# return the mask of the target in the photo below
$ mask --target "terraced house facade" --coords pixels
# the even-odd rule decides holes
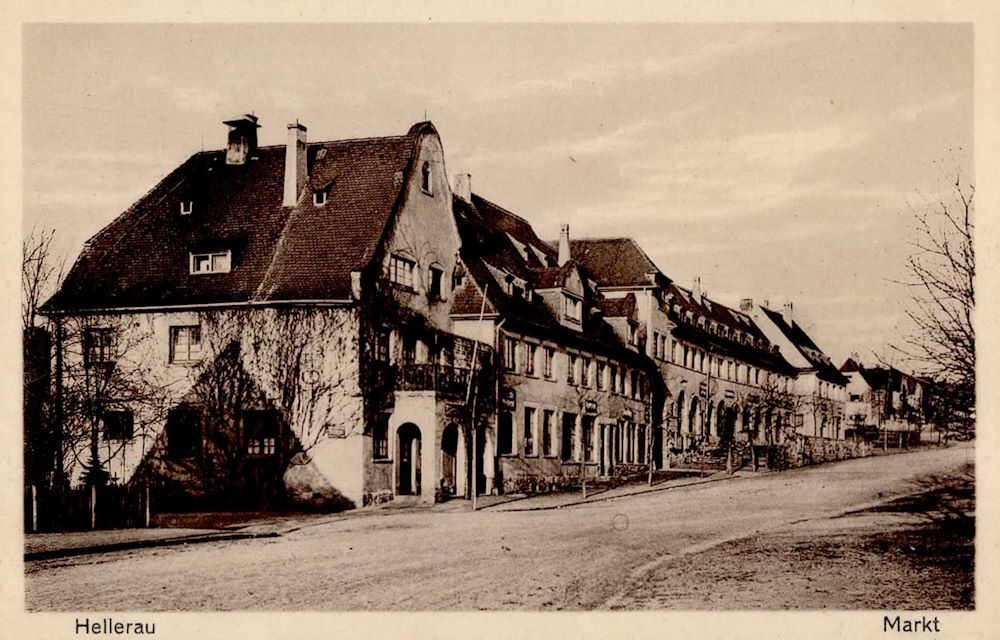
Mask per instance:
[[[289,124],[286,145],[258,147],[256,117],[229,119],[226,148],[195,154],[88,242],[65,281],[43,310],[57,322],[53,382],[60,408],[57,427],[67,443],[62,458],[74,483],[144,479],[191,503],[214,496],[256,504],[272,499],[368,506],[402,498],[427,502],[482,493],[544,490],[592,478],[627,475],[665,466],[670,455],[740,439],[761,444],[776,443],[794,433],[842,439],[843,378],[797,324],[747,300],[738,311],[708,298],[697,281],[691,289],[676,285],[628,238],[572,240],[565,225],[558,241],[543,242],[525,219],[473,193],[468,173],[448,180],[442,141],[431,122],[416,123],[404,135],[308,143],[305,125]],[[824,399],[814,405],[808,420],[803,397]]]

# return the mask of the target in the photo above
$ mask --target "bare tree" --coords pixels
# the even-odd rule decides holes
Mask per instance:
[[[133,454],[140,458],[155,439],[169,406],[171,381],[165,378],[160,367],[156,366],[158,358],[152,317],[145,315],[68,316],[59,320],[60,327],[62,398],[62,441],[60,446],[66,466],[83,465],[83,480],[88,484],[103,485],[109,478],[108,464],[113,460],[120,460],[133,444],[141,443],[141,448]]]
[[[949,193],[913,212],[917,238],[911,243],[912,251],[906,263],[909,278],[903,283],[909,291],[910,305],[907,314],[916,329],[897,349],[912,362],[922,373],[948,388],[958,410],[951,417],[956,429],[969,430],[973,427],[975,399],[975,329],[973,318],[975,303],[974,186],[964,181],[959,172],[951,185]]]
[[[56,429],[55,410],[50,391],[52,331],[40,322],[39,309],[43,301],[58,287],[62,277],[64,263],[55,257],[53,250],[55,230],[43,230],[35,227],[22,242],[21,307],[23,350],[23,367],[24,467],[26,482],[38,484],[62,474],[56,460],[60,437]]]

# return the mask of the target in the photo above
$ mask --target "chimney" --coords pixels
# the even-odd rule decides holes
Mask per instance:
[[[257,124],[257,118],[251,114],[246,114],[240,117],[225,121],[223,123],[229,126],[226,155],[226,165],[240,165],[245,164],[247,157],[256,152],[257,148],[257,129],[261,126]]]
[[[762,306],[769,309],[770,307],[770,302],[768,299],[764,299],[763,302]]]
[[[740,311],[746,314],[751,315],[754,307],[752,298],[744,298],[740,300]]]
[[[785,323],[790,327],[793,325],[793,302],[786,302],[783,307],[782,315]]]
[[[700,303],[703,297],[701,285],[701,281],[700,276],[694,279],[692,290],[692,297],[695,301]]]
[[[305,184],[307,176],[306,127],[297,121],[288,125],[286,149],[283,206],[290,207],[296,205],[300,193]]]
[[[561,229],[558,247],[558,265],[562,266],[570,260],[569,226],[568,224],[563,224]]]
[[[471,202],[471,174],[465,173],[459,173],[454,175],[453,180],[453,194],[466,202]]]

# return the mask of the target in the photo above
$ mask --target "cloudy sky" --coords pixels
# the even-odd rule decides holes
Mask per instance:
[[[966,25],[912,24],[746,25],[589,25],[57,26],[29,25],[24,31],[24,227],[55,227],[67,256],[194,151],[223,147],[226,131],[221,120],[251,110],[261,119],[261,144],[282,144],[287,123],[299,118],[313,140],[402,133],[426,114],[441,132],[449,172],[470,172],[475,192],[527,218],[545,238],[555,238],[560,224],[569,223],[574,237],[634,236],[666,274],[687,287],[698,276],[711,296],[735,306],[741,297],[795,302],[797,319],[838,363],[853,351],[883,353],[906,329],[899,278],[908,249],[910,208],[926,206],[957,168],[972,175],[972,28]]]

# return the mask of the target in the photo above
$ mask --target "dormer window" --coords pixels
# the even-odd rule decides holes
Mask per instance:
[[[328,190],[324,189],[320,190],[313,191],[314,201],[314,206],[320,207],[325,205],[327,201],[328,197]]]
[[[228,273],[231,269],[231,252],[228,250],[225,251],[204,253],[190,253],[190,274],[196,274],[223,273]]]
[[[566,318],[571,321],[578,323],[582,321],[582,301],[567,295],[564,298],[565,311],[564,311]]]
[[[423,192],[429,195],[432,195],[431,167],[429,161],[424,161],[421,167],[421,188]]]
[[[190,215],[193,211],[193,200],[182,200],[180,203],[180,215]]]

